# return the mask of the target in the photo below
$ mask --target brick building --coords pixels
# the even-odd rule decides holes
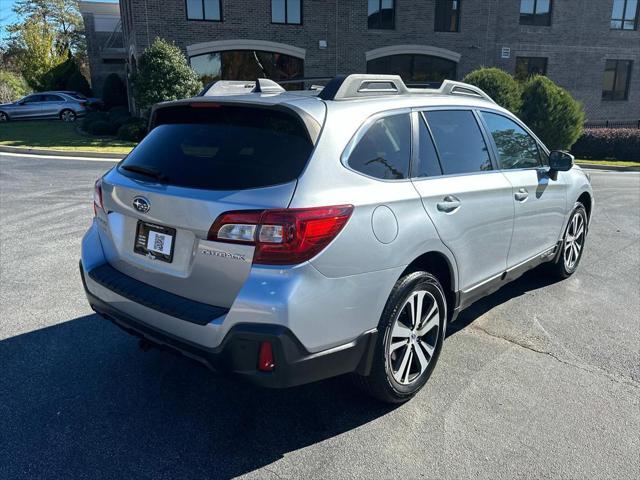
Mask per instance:
[[[640,120],[640,38],[637,0],[219,0],[119,0],[128,70],[136,69],[136,59],[156,36],[175,42],[189,58],[192,65],[205,81],[219,79],[248,79],[265,75],[276,80],[332,76],[339,72],[400,73],[407,83],[422,84],[449,78],[462,79],[466,73],[481,66],[497,66],[522,78],[533,73],[544,73],[583,102],[589,120]]]
[[[101,95],[104,79],[111,73],[115,73],[121,76],[124,81],[126,70],[127,50],[125,49],[120,19],[120,10],[117,3],[85,1],[79,1],[79,7],[84,22],[90,68],[92,89],[95,95]]]

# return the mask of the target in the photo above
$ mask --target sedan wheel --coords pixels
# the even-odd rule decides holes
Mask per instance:
[[[7,122],[9,119],[6,113],[2,112],[0,112],[0,122]]]
[[[76,117],[76,115],[73,111],[69,110],[65,110],[61,112],[60,117],[64,122],[71,122],[75,121]]]

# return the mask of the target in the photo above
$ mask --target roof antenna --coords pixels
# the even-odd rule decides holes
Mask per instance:
[[[285,92],[285,89],[272,80],[264,78],[258,78],[255,82],[255,86],[252,92],[255,93],[278,93]]]

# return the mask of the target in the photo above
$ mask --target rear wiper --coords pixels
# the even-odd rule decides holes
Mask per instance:
[[[153,178],[166,181],[168,177],[159,171],[155,169],[147,167],[135,165],[125,165],[121,167],[124,170],[132,172],[137,173]]]

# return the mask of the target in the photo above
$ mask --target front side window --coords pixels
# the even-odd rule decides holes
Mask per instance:
[[[425,117],[429,125],[439,156],[443,174],[454,174],[471,173],[492,170],[489,152],[477,122],[472,112],[467,110],[441,110],[424,112]]]
[[[501,115],[487,112],[482,112],[482,116],[492,136],[498,152],[500,168],[504,169],[535,168],[541,166],[537,143],[526,131],[513,121]]]
[[[602,100],[628,100],[629,85],[633,61],[629,60],[607,60],[606,62],[603,83]]]
[[[611,19],[611,29],[620,30],[637,30],[638,26],[638,0],[614,0],[613,5]]]
[[[220,0],[186,0],[187,20],[194,20],[221,21],[221,11]]]
[[[395,15],[395,11],[394,0],[368,0],[368,29],[394,29]]]
[[[27,97],[22,100],[22,103],[27,104],[31,104],[44,101],[45,96],[41,95],[32,95]]]
[[[529,78],[535,75],[546,75],[547,69],[547,58],[543,57],[516,57],[516,63],[515,78],[520,81],[525,81]]]
[[[301,7],[302,0],[272,0],[271,5],[272,19],[272,23],[287,24],[302,24],[302,5]]]
[[[520,24],[524,25],[547,26],[551,26],[551,0],[521,0],[520,9]]]
[[[435,19],[435,31],[444,32],[459,32],[460,12],[460,6],[461,0],[436,0]]]
[[[409,114],[399,114],[377,119],[367,130],[350,153],[347,162],[350,168],[374,178],[395,180],[408,178],[411,153],[411,127]]]

